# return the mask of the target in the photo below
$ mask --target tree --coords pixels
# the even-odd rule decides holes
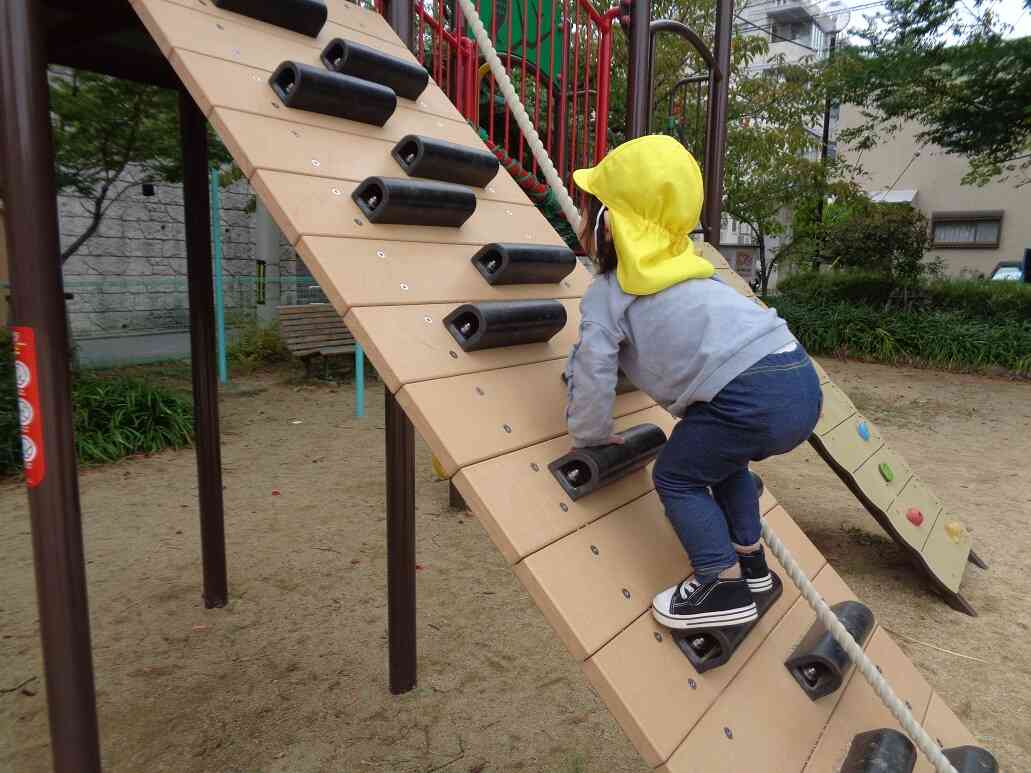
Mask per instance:
[[[79,194],[83,208],[90,219],[89,226],[61,253],[62,263],[77,252],[97,231],[105,215],[126,192],[146,181],[180,182],[183,176],[175,92],[82,71],[54,72],[51,78],[51,108],[58,191]],[[209,156],[214,168],[229,163],[232,158],[209,129]]]
[[[890,276],[901,283],[910,283],[929,270],[930,266],[923,263],[929,240],[929,223],[924,214],[907,203],[876,203],[864,196],[858,196],[853,199],[834,203],[827,207],[822,228],[820,254],[830,266],[865,270]]]
[[[1031,37],[1006,39],[1009,28],[996,16],[993,1],[975,2],[976,16],[968,3],[957,0],[889,0],[883,13],[870,17],[868,27],[861,35],[866,45],[843,48],[833,67],[837,91],[844,101],[862,107],[863,124],[841,133],[841,139],[866,149],[899,129],[903,122],[914,121],[922,127],[917,139],[943,147],[947,152],[967,156],[971,166],[963,182],[982,185],[994,179],[1011,181],[1016,187],[1031,183],[1031,115],[1026,108],[1031,102]],[[1031,0],[1024,0],[1025,8],[1031,9]]]

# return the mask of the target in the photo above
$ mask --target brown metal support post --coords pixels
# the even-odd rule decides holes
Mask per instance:
[[[388,626],[390,691],[395,695],[414,689],[417,676],[416,647],[415,493],[414,429],[403,409],[387,386],[385,395],[387,542]]]
[[[628,139],[646,135],[649,130],[651,86],[651,63],[650,59],[651,43],[651,0],[633,0],[631,7],[628,84],[627,119],[626,133]]]
[[[197,458],[203,574],[203,598],[206,608],[224,607],[228,599],[217,382],[215,356],[213,269],[211,245],[207,125],[205,117],[184,88],[179,97],[180,136],[183,160],[183,187],[186,239],[196,454]]]
[[[387,21],[404,44],[412,51],[416,51],[414,35],[412,0],[388,0],[387,15]]]
[[[705,176],[704,187],[703,226],[706,240],[718,249],[719,245],[728,108],[732,26],[734,0],[717,0],[717,13],[715,30],[714,63],[711,72],[709,106],[708,105],[704,172]]]
[[[44,36],[40,4],[34,0],[6,0],[0,4],[0,166],[5,172],[12,322],[19,339],[19,369],[19,381],[33,410],[25,431],[35,444],[24,443],[35,573],[54,770],[58,773],[97,773],[101,770],[77,469],[70,395],[69,350],[62,280]]]

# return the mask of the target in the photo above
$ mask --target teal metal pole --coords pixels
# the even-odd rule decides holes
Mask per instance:
[[[356,416],[362,419],[365,415],[365,404],[364,351],[361,345],[356,343],[355,354],[355,388]]]
[[[222,259],[221,216],[220,179],[217,168],[210,171],[211,203],[211,225],[213,245],[214,303],[216,331],[216,354],[219,382],[225,384],[228,380],[227,357],[226,352]]]

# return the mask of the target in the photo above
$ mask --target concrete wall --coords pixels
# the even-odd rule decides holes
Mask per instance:
[[[961,180],[968,169],[967,159],[948,154],[935,145],[922,146],[915,138],[917,126],[909,125],[895,136],[862,153],[839,143],[839,153],[851,162],[859,162],[869,176],[859,179],[863,188],[872,193],[889,189],[917,191],[913,202],[930,220],[935,212],[1002,210],[1003,214],[999,247],[948,248],[936,247],[928,250],[928,257],[939,256],[944,260],[947,272],[951,275],[989,273],[999,261],[1021,260],[1025,247],[1031,247],[1031,187],[1017,188],[1008,183],[993,183],[982,187],[962,185]],[[840,128],[858,125],[861,121],[857,108],[845,105],[842,109]]]

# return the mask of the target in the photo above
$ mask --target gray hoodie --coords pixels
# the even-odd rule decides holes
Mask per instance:
[[[577,447],[603,444],[613,432],[613,409],[618,368],[622,368],[635,385],[675,416],[682,417],[690,403],[711,401],[728,383],[764,357],[796,341],[775,310],[764,309],[717,279],[689,279],[652,295],[636,296],[623,292],[613,272],[596,277],[582,299],[580,337],[567,363],[568,394],[567,425]]]

